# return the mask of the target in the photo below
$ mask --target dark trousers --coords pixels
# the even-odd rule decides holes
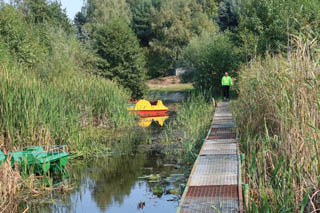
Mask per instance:
[[[231,86],[222,86],[223,93],[223,97],[227,98],[228,100],[229,98],[229,87]]]

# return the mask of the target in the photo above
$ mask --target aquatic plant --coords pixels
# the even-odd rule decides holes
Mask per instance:
[[[32,175],[22,172],[18,167],[12,168],[10,160],[0,165],[0,212],[26,212],[31,209],[29,209],[29,205],[24,205],[20,206],[21,202],[25,202],[32,197],[39,197],[47,192],[49,193],[55,190],[63,193],[64,192],[71,190],[71,188],[67,182],[65,182],[56,186],[53,185],[53,178],[46,175],[41,176],[41,178],[37,177],[33,174]]]
[[[109,81],[87,74],[76,72],[67,78],[57,76],[55,80],[49,81],[45,81],[38,78],[35,74],[22,71],[19,67],[6,65],[0,66],[0,134],[2,139],[0,146],[6,147],[7,150],[11,150],[15,147],[30,145],[61,144],[67,144],[71,151],[87,151],[94,147],[96,141],[88,141],[85,129],[89,126],[97,128],[102,127],[114,129],[120,129],[134,125],[134,117],[128,113],[126,107],[129,97],[125,91],[113,83]]]
[[[192,92],[187,100],[182,102],[180,106],[178,106],[177,110],[177,114],[176,118],[171,125],[166,126],[167,129],[163,132],[164,140],[168,143],[179,143],[180,146],[183,147],[184,158],[187,163],[193,163],[197,156],[200,150],[201,146],[210,127],[211,122],[213,117],[214,107],[211,102],[207,99],[205,94],[197,92]]]
[[[320,57],[317,39],[298,35],[293,37],[293,43],[295,50],[287,55],[267,55],[265,59],[256,59],[241,69],[239,83],[239,99],[232,105],[241,134],[241,149],[246,155],[244,181],[250,185],[250,198],[249,211],[278,212],[316,211],[320,206],[319,198],[319,190],[320,154],[319,150],[320,128],[320,71],[319,63]]]

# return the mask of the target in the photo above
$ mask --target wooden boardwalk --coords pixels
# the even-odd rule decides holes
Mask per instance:
[[[211,129],[209,131],[191,173],[185,190],[181,199],[177,213],[184,213],[215,212],[219,213],[230,212],[243,212],[242,192],[240,168],[240,163],[239,146],[234,122],[232,114],[229,109],[227,103],[220,103],[216,109]]]

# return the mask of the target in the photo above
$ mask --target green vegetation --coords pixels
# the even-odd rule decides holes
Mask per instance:
[[[0,133],[2,140],[1,145],[8,150],[14,150],[26,145],[67,144],[71,151],[80,152],[86,155],[97,150],[102,150],[99,141],[89,141],[86,129],[90,127],[98,127],[111,128],[114,132],[134,125],[134,117],[127,112],[126,106],[130,96],[126,91],[115,83],[100,77],[90,74],[98,72],[92,64],[100,59],[80,44],[75,36],[69,33],[59,24],[53,25],[54,20],[61,20],[55,16],[61,14],[63,24],[65,15],[60,8],[60,13],[56,12],[57,4],[40,1],[38,6],[32,1],[25,1],[16,8],[6,5],[0,8],[0,36],[1,40],[0,91]],[[53,11],[43,15],[38,7]],[[28,9],[28,14],[20,13],[24,9]],[[38,18],[45,15],[46,17]]]
[[[132,93],[133,98],[137,99],[142,97],[145,87],[145,59],[142,51],[139,46],[138,40],[128,25],[122,19],[114,20],[109,20],[108,24],[103,25],[94,33],[95,44],[94,44],[98,54],[101,58],[98,62],[99,74],[106,78],[115,80],[126,88],[129,88]]]
[[[319,33],[320,7],[319,1],[315,0],[281,0],[277,1],[267,0],[247,0],[238,5],[239,23],[238,28],[234,36],[238,38],[238,45],[242,47],[241,50],[243,56],[248,60],[258,55],[265,55],[266,52],[273,53],[286,52],[290,46],[288,46],[289,35],[298,35],[308,23],[312,27],[315,33]]]
[[[265,211],[276,212],[283,211],[298,212],[313,212],[318,205],[317,197],[319,166],[319,143],[320,133],[319,129],[320,113],[320,75],[318,62],[320,58],[318,51],[320,46],[315,42],[301,37],[295,37],[297,49],[286,56],[280,55],[273,56],[267,55],[265,59],[256,59],[242,69],[240,73],[239,86],[239,98],[234,104],[234,108],[243,138],[242,149],[246,155],[245,165],[246,173],[246,181],[250,186],[251,194],[250,211]]]
[[[176,142],[183,148],[187,161],[193,161],[209,126],[214,108],[206,100],[213,96],[219,96],[221,76],[227,71],[234,77],[235,87],[239,93],[234,109],[243,139],[242,150],[247,156],[245,181],[250,184],[251,194],[250,211],[313,211],[319,204],[317,192],[319,181],[319,114],[319,59],[320,5],[318,0],[241,0],[86,0],[82,11],[76,15],[73,26],[59,3],[43,0],[16,0],[9,4],[0,2],[0,148],[10,152],[27,145],[67,144],[71,151],[86,156],[96,153],[106,153],[115,148],[130,149],[137,143],[138,133],[123,136],[128,140],[135,139],[133,144],[111,141],[109,136],[121,131],[130,129],[134,124],[134,117],[126,111],[127,101],[131,98],[139,98],[145,95],[145,78],[150,77],[167,76],[174,68],[183,67],[193,71],[185,78],[205,95],[192,95],[179,107],[176,119],[171,125],[178,128],[175,133],[169,125],[164,134],[166,142]],[[12,191],[0,187],[0,207],[9,203],[7,191],[13,195],[26,188],[25,181],[17,176],[14,182],[7,184],[20,186]],[[6,172],[15,175],[9,168],[1,170],[0,177]],[[117,141],[123,140],[117,135]]]
[[[93,65],[100,59],[95,53],[81,44],[73,33],[73,28],[59,4],[42,1],[19,1],[13,6],[0,4],[0,149],[6,152],[12,152],[30,145],[68,145],[69,152],[86,157],[99,153],[109,153],[114,150],[127,148],[125,143],[116,144],[117,140],[113,138],[100,136],[99,129],[108,129],[111,134],[124,129],[128,129],[134,125],[134,116],[130,115],[126,108],[131,94],[116,83],[90,73],[97,73],[97,68]],[[3,164],[0,169],[0,211],[18,212],[16,203],[22,199],[30,199],[30,195],[38,196],[44,193],[48,187],[47,181],[15,171],[7,164]],[[133,136],[127,134],[124,136],[131,140]],[[62,191],[67,185],[62,185]]]
[[[177,114],[176,119],[172,122],[172,126],[169,125],[163,135],[164,136],[163,141],[169,143],[176,143],[182,148],[183,152],[179,153],[178,149],[174,150],[177,154],[185,154],[181,157],[189,164],[193,165],[192,164],[196,159],[201,147],[210,127],[214,110],[214,106],[206,99],[204,94],[191,93],[188,99],[180,104],[177,110]]]
[[[1,117],[0,126],[6,145],[10,150],[18,146],[36,144],[68,144],[71,150],[75,151],[79,151],[88,146],[83,143],[88,143],[81,136],[81,130],[87,126],[99,126],[103,125],[110,128],[123,128],[130,125],[133,119],[128,113],[126,109],[126,104],[129,96],[125,96],[125,92],[109,81],[85,74],[77,74],[69,76],[67,80],[57,79],[50,81],[42,81],[35,77],[33,73],[23,73],[22,69],[4,66],[1,73],[0,78],[1,83],[0,96]]]
[[[190,92],[194,90],[193,86],[190,84],[175,84],[177,85],[172,85],[165,87],[151,87],[150,90],[151,93],[156,92]]]
[[[102,25],[106,25],[111,21],[120,17],[125,20],[126,24],[131,26],[144,49],[143,53],[147,59],[147,68],[149,77],[155,77],[168,75],[169,70],[176,67],[181,56],[182,50],[194,36],[200,35],[204,30],[211,32],[217,30],[217,26],[210,20],[216,8],[216,4],[212,0],[208,1],[188,0],[168,0],[164,1],[154,0],[129,1],[125,2],[124,0],[120,1],[110,0],[106,1],[96,0],[88,0],[83,8],[83,11],[78,13],[75,20],[81,38],[87,38],[91,43],[91,38],[95,31]],[[131,6],[131,10],[127,9]]]
[[[190,41],[189,45],[185,48],[183,54],[184,62],[187,66],[192,67],[195,69],[194,73],[192,74],[191,81],[193,82],[196,89],[205,91],[209,91],[217,96],[220,92],[221,78],[224,74],[224,72],[229,72],[232,77],[238,68],[240,63],[239,57],[237,56],[236,51],[232,43],[226,34],[208,33],[203,33],[201,36],[197,37]]]
[[[131,11],[125,0],[120,1],[116,0],[103,1],[99,0],[88,0],[83,8],[84,13],[80,12],[76,15],[75,22],[78,29],[79,37],[92,51],[96,52],[98,56],[97,60],[91,61],[91,64],[97,69],[96,74],[108,79],[113,80],[131,91],[131,97],[135,99],[142,97],[145,89],[145,85],[144,80],[146,75],[145,64],[146,64],[142,49],[139,47],[139,43],[136,36],[133,32],[129,25],[131,21]]]
[[[153,39],[149,43],[150,47],[148,50],[148,56],[150,61],[153,62],[149,68],[149,74],[151,77],[164,76],[168,75],[168,71],[176,67],[178,59],[180,59],[182,50],[194,36],[199,35],[205,30],[210,32],[216,29],[215,25],[210,21],[205,13],[203,13],[201,6],[194,0],[167,0],[162,2],[159,10],[154,10],[155,12],[151,21],[152,31],[155,34]]]

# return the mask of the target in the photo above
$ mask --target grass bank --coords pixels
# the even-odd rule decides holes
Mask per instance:
[[[241,69],[239,83],[239,99],[232,105],[241,134],[241,149],[246,155],[245,167],[246,173],[245,182],[249,184],[250,192],[249,212],[313,212],[320,207],[319,181],[320,163],[320,153],[319,149],[320,133],[320,69],[319,64],[320,56],[318,52],[319,48],[315,41],[309,42],[308,40],[296,39],[295,44],[297,50],[285,56],[280,55],[274,56],[267,55],[263,60],[257,59]]]

